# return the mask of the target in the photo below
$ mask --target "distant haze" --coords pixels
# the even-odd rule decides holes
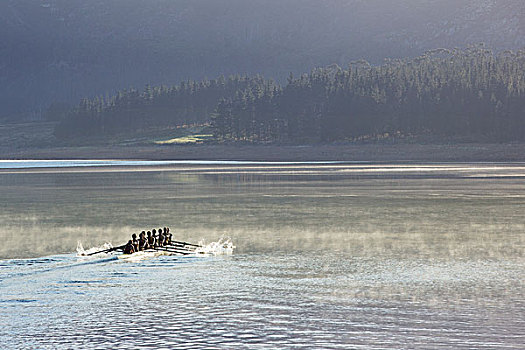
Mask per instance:
[[[344,66],[352,60],[364,58],[373,63],[381,63],[385,57],[402,57],[419,55],[425,50],[440,47],[448,48],[481,42],[496,50],[517,49],[525,46],[525,0],[297,0],[276,1],[272,0],[147,0],[52,0],[44,1],[22,0],[3,0],[0,5],[0,118],[20,119],[36,116],[53,101],[76,104],[81,97],[109,93],[128,86],[142,87],[146,84],[174,84],[184,79],[212,78],[220,74],[250,73],[283,79],[289,74],[308,71],[314,67],[337,63]]]

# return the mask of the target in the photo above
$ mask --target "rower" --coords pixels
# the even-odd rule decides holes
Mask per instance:
[[[140,251],[144,250],[148,248],[148,240],[147,240],[145,235],[145,231],[142,231],[139,235],[139,247],[138,245],[139,251]]]
[[[155,240],[155,244],[154,245],[155,247],[159,245],[158,237],[157,237],[156,233],[156,229],[152,229],[152,236]]]
[[[163,237],[162,244],[162,245],[166,245],[167,236],[165,232],[164,232],[162,228],[159,228],[158,230],[160,236],[161,233]]]
[[[148,244],[149,248],[153,248],[155,246],[156,242],[156,240],[154,236],[152,236],[151,231],[149,231],[147,232],[147,236]]]
[[[133,244],[132,240],[129,240],[125,247],[124,248],[123,253],[126,254],[131,254],[135,253],[134,245]]]
[[[139,251],[139,241],[137,240],[137,236],[134,232],[132,235],[132,241],[134,248],[134,249],[136,252]]]
[[[160,246],[164,246],[165,244],[165,237],[163,233],[162,234],[162,230],[159,229],[158,241],[158,245]]]
[[[163,234],[165,238],[164,243],[165,245],[169,244],[168,241],[168,237],[169,239],[167,229],[165,226],[163,229]]]
[[[167,235],[167,244],[170,245],[172,244],[172,235],[173,234],[169,233]]]

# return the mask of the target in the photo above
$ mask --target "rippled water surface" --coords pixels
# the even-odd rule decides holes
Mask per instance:
[[[20,169],[6,166],[0,173],[0,344],[6,349],[139,348],[241,348],[404,349],[408,348],[495,349],[522,349],[525,342],[525,233],[525,164],[272,164],[166,163],[119,166]],[[229,235],[237,248],[232,256],[162,256],[129,262],[109,253],[91,258],[77,257],[74,252],[79,239],[86,248],[109,242],[121,245],[132,232],[169,225],[180,240],[212,242]]]

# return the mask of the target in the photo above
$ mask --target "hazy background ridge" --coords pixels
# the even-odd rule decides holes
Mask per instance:
[[[290,72],[297,73],[307,71],[314,67],[337,63],[344,66],[351,60],[363,58],[378,64],[386,57],[415,56],[430,48],[463,46],[483,41],[496,50],[515,49],[525,46],[524,2],[520,0],[367,0],[308,0],[266,1],[216,0],[212,1],[166,0],[114,0],[110,1],[54,0],[43,1],[7,0],[0,3],[0,87],[0,117],[18,120],[29,117],[38,118],[40,111],[54,101],[76,103],[81,97],[107,93],[130,85],[141,87],[145,84],[174,84],[183,79],[197,79],[235,73],[260,73],[283,80]]]

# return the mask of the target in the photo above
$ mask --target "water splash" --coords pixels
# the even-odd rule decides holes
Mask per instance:
[[[84,257],[92,253],[105,251],[114,247],[112,244],[107,242],[100,246],[90,248],[87,250],[84,249],[81,241],[78,241],[77,244],[76,253],[77,251],[77,257]],[[93,255],[97,255],[99,254],[95,254]]]
[[[196,248],[195,252],[196,254],[219,255],[232,255],[235,248],[236,248],[233,243],[231,238],[224,235],[220,237],[218,241],[206,244],[204,240],[199,241],[199,244],[201,247]]]

